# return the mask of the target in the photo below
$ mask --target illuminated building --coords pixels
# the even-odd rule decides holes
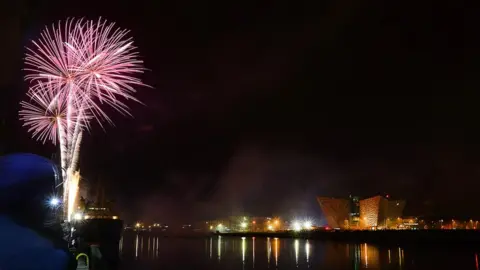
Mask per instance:
[[[418,229],[419,227],[419,222],[418,218],[414,217],[404,217],[402,220],[402,228],[409,229]]]
[[[356,196],[351,196],[350,194],[350,204],[349,223],[349,228],[359,228],[360,222],[360,207],[359,198]]]
[[[339,198],[321,197],[317,197],[317,200],[320,206],[322,212],[327,222],[327,225],[332,228],[347,228],[350,216],[350,211],[351,207],[350,204],[350,200],[346,199]]]
[[[283,230],[283,223],[280,218],[262,217],[257,217],[245,216],[232,216],[225,218],[218,219],[214,220],[204,221],[199,224],[194,225],[196,229],[215,232],[217,231],[222,232],[269,232]]]
[[[119,219],[118,215],[113,214],[111,210],[107,208],[103,207],[88,207],[90,208],[86,208],[83,212],[84,214],[82,215],[84,219]]]
[[[351,229],[394,228],[398,228],[402,223],[401,219],[406,202],[402,200],[389,200],[389,195],[384,196],[376,196],[360,200],[355,196],[350,196],[346,198],[316,197],[322,213],[326,220],[328,226],[332,228]]]
[[[320,206],[322,213],[325,218],[327,222],[327,226],[333,228],[351,229],[355,229],[359,228],[360,224],[360,202],[358,197],[351,195],[347,198],[318,197],[317,196],[317,200]]]
[[[388,200],[382,196],[375,196],[367,199],[360,200],[360,224],[362,228],[371,228],[379,226],[382,220],[386,220],[386,216],[383,215],[388,204]]]
[[[397,226],[397,220],[402,216],[403,210],[405,206],[405,201],[395,200],[389,200],[387,195],[386,197],[380,195],[360,200],[360,227],[365,229],[366,228],[392,228]]]

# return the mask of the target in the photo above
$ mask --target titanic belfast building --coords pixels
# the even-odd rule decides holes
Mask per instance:
[[[392,229],[397,227],[400,223],[405,204],[405,200],[392,200],[387,196],[377,196],[361,199],[357,197],[353,196],[346,198],[316,197],[328,226],[332,228],[349,229],[366,229],[387,228]]]

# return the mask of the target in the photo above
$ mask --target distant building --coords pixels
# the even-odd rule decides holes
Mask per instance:
[[[359,228],[360,224],[360,208],[359,197],[350,195],[350,211],[349,216],[350,214],[349,224],[349,228]]]
[[[239,216],[229,216],[231,217],[222,218],[214,220],[204,221],[194,225],[196,229],[197,229],[215,232],[215,231],[224,232],[259,232],[276,231],[283,230],[283,223],[279,218],[263,217]]]
[[[317,200],[320,206],[322,213],[326,220],[328,226],[332,228],[351,229],[389,228],[398,228],[402,223],[401,217],[405,206],[405,201],[401,200],[389,200],[387,196],[376,196],[360,200],[357,196],[350,196],[347,198],[340,198],[324,197],[318,196]]]
[[[317,200],[320,206],[320,208],[327,222],[327,225],[332,228],[348,228],[349,226],[350,213],[351,209],[351,204],[349,199],[338,198],[324,197],[317,197]]]
[[[380,224],[386,220],[386,210],[388,206],[388,200],[382,196],[376,196],[360,200],[360,227],[365,228],[376,228]]]
[[[360,200],[360,227],[364,229],[369,228],[388,228],[397,227],[405,205],[405,201],[397,200],[390,200],[386,197],[380,195]]]

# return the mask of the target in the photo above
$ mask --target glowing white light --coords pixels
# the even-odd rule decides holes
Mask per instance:
[[[58,198],[54,197],[50,199],[49,203],[50,205],[56,207],[54,206],[58,206],[60,204],[60,200]]]
[[[75,213],[74,215],[74,219],[77,220],[81,220],[83,218],[81,213]]]
[[[301,223],[297,221],[294,221],[293,224],[293,230],[298,231],[300,231],[302,228]]]
[[[245,222],[243,222],[240,224],[242,228],[246,228],[247,227],[247,223]]]
[[[269,225],[268,228],[268,230],[273,230],[273,226],[271,225]]]
[[[304,224],[304,228],[307,229],[311,229],[312,225],[312,222],[310,221],[305,221]]]

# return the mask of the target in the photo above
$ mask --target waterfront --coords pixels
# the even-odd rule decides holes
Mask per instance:
[[[449,245],[425,247],[380,246],[371,244],[355,244],[299,239],[291,239],[256,237],[223,237],[215,236],[209,237],[183,238],[161,237],[149,235],[126,234],[121,243],[121,269],[136,269],[140,270],[153,269],[264,269],[467,269],[478,270],[478,250],[463,248],[453,248]]]

